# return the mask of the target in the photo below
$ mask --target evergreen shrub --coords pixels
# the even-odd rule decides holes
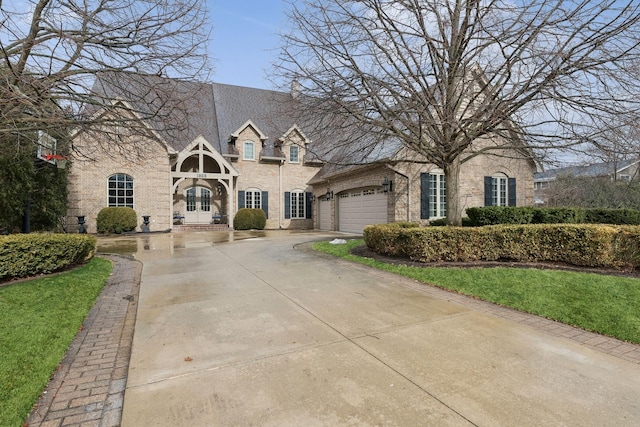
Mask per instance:
[[[532,223],[541,224],[574,224],[585,223],[585,210],[581,208],[532,208],[533,212],[533,218]]]
[[[430,226],[446,226],[447,222],[446,218],[441,218],[434,220],[430,220],[429,223]],[[462,220],[462,226],[465,227],[471,227],[475,226],[475,225],[471,219],[467,217],[463,217]]]
[[[602,209],[593,208],[589,209],[585,209],[585,222],[596,224],[608,224],[631,225],[640,225],[640,211],[633,209]]]
[[[379,254],[409,258],[414,261],[427,262],[517,261],[524,262],[560,262],[578,266],[606,268],[640,267],[640,227],[581,224],[566,224],[502,225],[482,227],[439,227],[401,228],[383,224],[366,227],[363,233],[365,242],[369,249]]]
[[[0,281],[51,273],[88,260],[93,257],[97,239],[93,236],[78,234],[35,234],[19,234],[4,236],[0,236]]]
[[[527,224],[532,223],[534,216],[534,208],[526,207],[511,207],[490,206],[486,207],[479,207],[467,208],[466,212],[471,224],[474,226],[480,226],[502,224]]]
[[[132,208],[124,207],[108,207],[102,209],[97,216],[97,232],[101,234],[115,233],[119,234],[134,230],[137,226],[137,214]]]
[[[240,208],[234,217],[233,226],[235,230],[246,230],[257,229],[261,230],[265,228],[266,224],[266,213],[261,209]]]
[[[552,208],[512,207],[475,207],[466,209],[467,214],[473,226],[508,224],[578,224],[582,223],[626,225],[640,225],[640,211],[632,209],[604,209],[568,208],[564,207]]]

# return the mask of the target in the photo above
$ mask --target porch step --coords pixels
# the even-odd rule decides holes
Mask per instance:
[[[185,225],[174,225],[172,230],[173,232],[192,231],[230,231],[229,224],[187,224]]]

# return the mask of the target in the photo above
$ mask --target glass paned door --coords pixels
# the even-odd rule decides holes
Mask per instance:
[[[211,222],[211,192],[209,189],[202,187],[190,187],[185,192],[185,223],[200,224],[207,224]]]

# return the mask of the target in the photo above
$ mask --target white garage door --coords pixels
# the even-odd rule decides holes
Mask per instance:
[[[318,229],[327,231],[332,230],[331,225],[331,219],[330,215],[331,209],[330,201],[324,199],[320,199],[319,206],[319,214],[318,219],[319,217]]]
[[[387,194],[378,189],[370,189],[366,190],[351,190],[338,194],[338,229],[341,231],[361,234],[366,225],[384,223],[388,223],[387,206]]]

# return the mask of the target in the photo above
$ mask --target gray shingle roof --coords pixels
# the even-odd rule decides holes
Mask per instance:
[[[273,147],[276,140],[282,136],[294,123],[294,119],[278,113],[280,104],[291,102],[291,96],[287,93],[230,85],[214,83],[211,85],[215,109],[215,118],[217,123],[219,147],[222,154],[226,154],[227,144],[232,133],[236,132],[243,124],[250,120],[268,137],[267,146]]]
[[[103,105],[107,105],[109,100],[120,99],[125,101],[148,123],[172,150],[179,152],[200,135],[208,141],[223,155],[237,154],[236,147],[228,142],[236,131],[250,120],[267,138],[261,151],[264,158],[275,159],[284,156],[278,141],[294,124],[300,125],[302,132],[312,141],[305,156],[306,161],[317,162],[328,158],[335,165],[324,168],[320,175],[339,173],[354,166],[376,162],[393,157],[400,148],[400,144],[389,141],[379,145],[373,144],[357,129],[347,132],[342,128],[338,137],[335,130],[325,126],[321,129],[311,129],[313,124],[304,123],[309,117],[296,120],[298,102],[289,93],[216,83],[190,82],[156,76],[111,73],[102,75],[94,86],[94,92],[104,94]],[[91,114],[99,109],[102,104],[96,103],[94,107],[86,108],[85,113]]]
[[[123,100],[157,132],[172,149],[180,151],[201,134],[206,139],[222,154],[228,154],[230,148],[228,142],[232,133],[250,119],[268,138],[267,145],[274,153],[273,144],[296,122],[284,113],[283,104],[291,102],[292,98],[288,93],[215,83],[188,82],[155,76],[110,73],[101,75],[94,85],[94,91],[101,100],[85,107],[84,114],[92,115],[113,100]]]

